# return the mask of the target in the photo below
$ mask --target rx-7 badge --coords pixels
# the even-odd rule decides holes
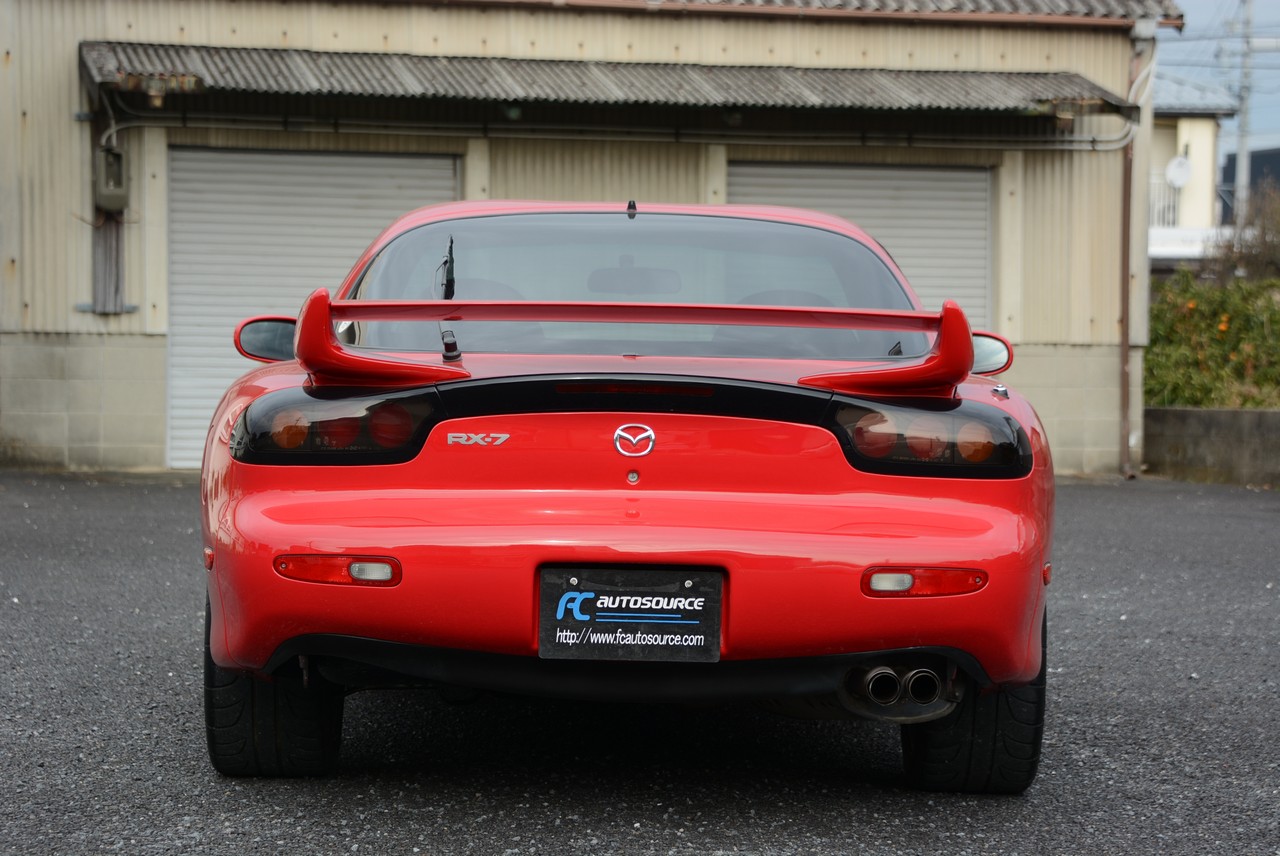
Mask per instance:
[[[503,433],[481,433],[477,434],[467,433],[448,433],[447,438],[447,445],[464,445],[497,446],[501,445],[509,439],[510,435]]]

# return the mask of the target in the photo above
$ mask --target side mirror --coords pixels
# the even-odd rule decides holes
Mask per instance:
[[[241,323],[234,333],[235,346],[242,355],[250,359],[268,363],[292,359],[294,355],[294,336],[297,320],[290,317],[253,317]]]
[[[972,370],[974,374],[992,376],[997,375],[1009,369],[1013,362],[1013,350],[1011,344],[1005,339],[995,334],[982,331],[973,332],[974,362]]]

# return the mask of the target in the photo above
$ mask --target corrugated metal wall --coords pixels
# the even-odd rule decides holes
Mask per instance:
[[[64,331],[71,327],[74,303],[91,300],[90,251],[95,212],[90,200],[89,131],[72,118],[83,102],[77,75],[76,39],[96,15],[83,3],[37,3],[24,0],[4,0],[5,11],[1,14],[5,59],[1,68],[5,96],[0,117],[0,149],[8,152],[3,165],[17,181],[12,203],[3,210],[7,221],[0,224],[0,247],[7,272],[0,319],[0,330]],[[10,270],[16,287],[7,287]]]
[[[1103,36],[1087,30],[1038,31],[1023,27],[979,28],[945,25],[863,23],[851,26],[828,19],[817,20],[583,12],[528,9],[502,10],[399,3],[344,5],[330,2],[246,3],[235,0],[177,3],[166,0],[61,0],[56,4],[101,15],[104,28],[96,37],[102,39],[348,51],[383,51],[464,56],[504,56],[524,58],[779,65],[1035,71],[1074,69],[1115,92],[1127,87],[1128,39],[1122,29]]]
[[[266,134],[242,132],[169,132],[166,138],[133,133],[128,138],[135,204],[126,214],[126,300],[141,307],[135,314],[104,318],[74,310],[90,296],[91,131],[73,116],[88,106],[77,75],[77,43],[86,38],[247,46],[550,58],[939,69],[1075,70],[1118,94],[1127,91],[1130,45],[1123,32],[880,24],[600,13],[309,2],[274,3],[221,0],[175,3],[158,0],[0,0],[0,39],[10,58],[0,68],[0,192],[0,253],[0,328],[6,331],[164,333],[166,282],[152,259],[164,237],[163,175],[158,153],[169,143],[379,151],[463,149],[462,141],[407,142],[400,137]],[[1112,153],[1032,153],[1026,159],[1025,338],[1040,341],[1102,342],[1115,340],[1120,157]],[[708,196],[708,147],[699,145],[494,140],[490,195],[573,198],[661,198],[672,201],[700,201]],[[800,145],[758,152],[759,159],[979,166],[999,153],[902,148],[834,150],[834,157]],[[1110,136],[1118,123],[1108,120],[1081,124]]]
[[[740,64],[1030,71],[1075,69],[1116,92],[1127,86],[1128,39],[1124,30],[999,28],[866,22],[850,25],[827,18],[820,20],[575,12],[533,9],[501,10],[400,3],[348,5],[317,0],[283,3],[222,0],[177,3],[166,0],[4,0],[18,9],[18,25],[38,27],[42,33],[111,40],[350,51],[381,51],[470,56]]]
[[[22,130],[19,125],[18,75],[12,57],[17,27],[16,0],[0,0],[0,48],[5,59],[0,65],[0,331],[16,328],[20,320],[21,297],[19,292],[18,263],[22,234],[19,175],[23,161],[19,147]]]
[[[993,149],[927,148],[905,145],[897,147],[846,145],[732,145],[727,148],[727,158],[734,162],[804,162],[880,165],[967,167],[993,168],[1002,164],[1003,152]]]
[[[537,199],[558,199],[575,201],[646,200],[681,203],[702,203],[705,180],[705,155],[703,146],[672,144],[533,140],[494,140],[490,145],[491,193],[494,198]]]
[[[1044,343],[1113,344],[1119,341],[1119,282],[1123,153],[1091,153],[1031,152],[1025,156],[1023,255],[1023,340]]]

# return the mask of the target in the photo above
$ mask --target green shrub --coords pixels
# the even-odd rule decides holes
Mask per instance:
[[[1150,343],[1145,356],[1144,385],[1145,403],[1150,406],[1280,408],[1280,304],[1280,279],[1257,282],[1237,281],[1227,285],[1197,282],[1188,272],[1154,284],[1150,309]]]

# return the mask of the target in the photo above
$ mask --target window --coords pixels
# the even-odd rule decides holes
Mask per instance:
[[[447,258],[451,258],[455,276],[454,299],[777,305],[897,309],[913,308],[903,287],[873,249],[847,236],[811,227],[731,217],[697,215],[584,213],[489,216],[431,224],[403,235],[384,248],[367,269],[352,296],[358,299],[441,299]],[[551,322],[472,322],[451,323],[462,352],[675,354],[707,356],[847,359],[858,356],[886,356],[903,336],[869,331],[700,325]],[[355,338],[360,345],[401,350],[436,350],[440,339],[435,326],[400,322],[361,324]]]

